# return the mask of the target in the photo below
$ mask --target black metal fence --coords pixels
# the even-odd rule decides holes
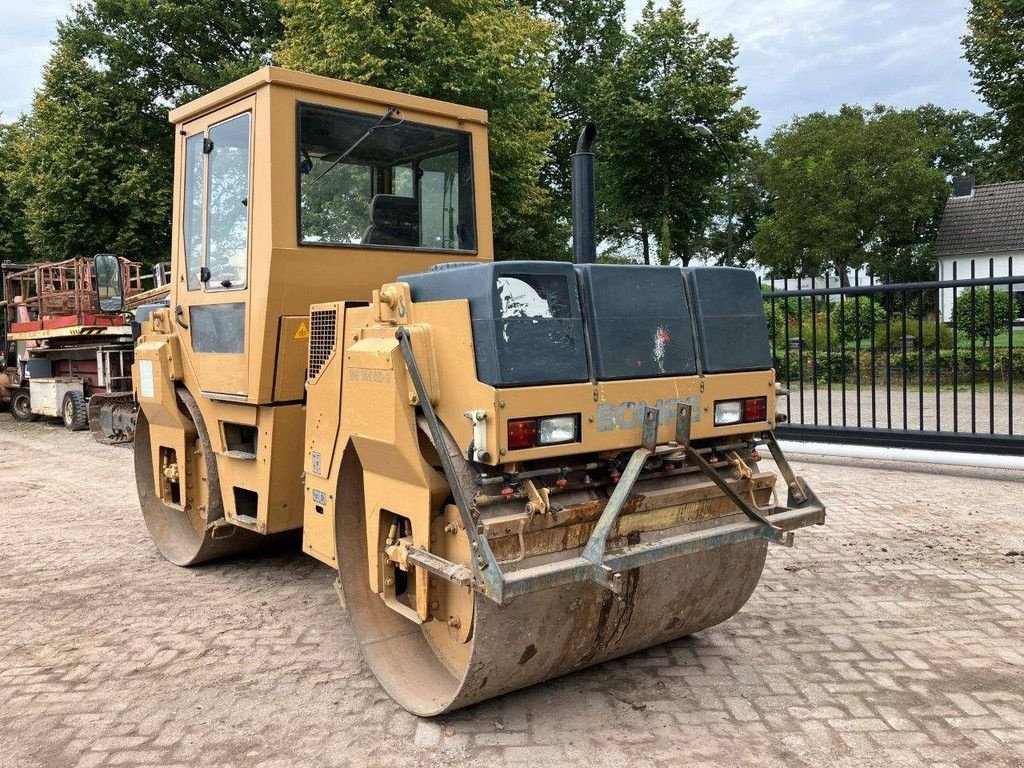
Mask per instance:
[[[968,275],[961,275],[953,263],[951,279],[904,283],[887,282],[853,271],[847,285],[837,285],[835,279],[775,280],[763,290],[778,379],[789,393],[779,410],[786,418],[776,431],[781,439],[977,452],[1024,454],[1024,325],[1024,277],[996,277],[995,260],[989,260],[979,269],[972,260]],[[1013,263],[1008,259],[1006,273],[1013,276]]]

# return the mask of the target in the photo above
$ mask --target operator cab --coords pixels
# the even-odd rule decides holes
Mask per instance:
[[[171,112],[177,136],[171,309],[203,395],[215,399],[264,405],[302,401],[305,370],[293,361],[305,357],[309,304],[333,300],[365,301],[373,290],[403,274],[451,261],[489,262],[493,259],[485,111],[277,68],[267,67]]]
[[[493,260],[486,113],[477,109],[269,66],[171,111],[176,144],[169,307],[151,314],[152,342],[144,332],[136,353],[137,389],[146,423],[135,439],[140,455],[149,454],[153,478],[166,478],[165,467],[197,454],[182,432],[167,426],[183,420],[181,389],[193,395],[196,409],[186,419],[204,422],[206,461],[216,463],[225,517],[237,525],[268,534],[301,526],[303,506],[301,471],[309,342],[325,343],[310,318],[310,305],[332,301],[364,304],[381,285],[448,261],[483,263]],[[192,505],[187,482],[174,490],[161,480],[161,505]]]

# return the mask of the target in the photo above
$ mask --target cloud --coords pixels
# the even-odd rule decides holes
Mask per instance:
[[[747,88],[746,102],[762,112],[762,136],[797,115],[820,110],[834,111],[844,103],[883,104],[907,108],[928,102],[949,108],[984,110],[974,91],[968,66],[962,57],[961,36],[966,33],[967,0],[688,0],[685,5],[690,16],[699,18],[705,28],[715,35],[733,34],[739,44],[738,77]],[[627,0],[630,19],[639,17],[642,0]]]
[[[959,39],[966,31],[966,0],[688,0],[685,7],[714,35],[734,34],[739,44],[739,78],[747,88],[746,101],[762,112],[762,136],[793,116],[819,110],[835,110],[844,103],[880,103],[908,107],[930,102],[949,108],[984,109],[974,93],[968,66],[963,59]],[[56,22],[69,13],[72,0],[0,0],[0,109],[7,120],[30,108],[33,91],[42,83],[42,69],[50,53]],[[629,18],[638,18],[644,0],[627,0]]]
[[[5,121],[13,119],[20,113],[30,110],[33,92],[42,83],[42,70],[51,53],[51,42],[56,33],[56,21],[68,15],[71,5],[70,0],[0,0],[0,71],[0,110]]]

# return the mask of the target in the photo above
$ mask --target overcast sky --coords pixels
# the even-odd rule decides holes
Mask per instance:
[[[762,136],[792,116],[818,110],[834,110],[843,103],[880,103],[910,107],[929,102],[950,108],[982,109],[973,91],[970,76],[959,41],[966,29],[966,0],[689,0],[686,4],[691,14],[700,18],[708,30],[717,35],[734,34],[740,45],[739,78],[748,88],[746,101],[762,112]],[[0,0],[0,110],[6,120],[29,108],[33,90],[38,87],[57,19],[68,13],[69,0]],[[638,16],[644,0],[627,0],[631,19]]]
[[[947,108],[984,109],[974,92],[969,68],[962,56],[961,38],[966,32],[968,0],[689,0],[686,4],[690,15],[700,18],[707,30],[717,35],[733,34],[739,43],[738,78],[747,88],[746,101],[761,111],[763,135],[796,115],[822,110],[833,111],[844,103],[885,104],[908,108],[931,102]],[[628,0],[631,18],[639,14],[644,0]]]

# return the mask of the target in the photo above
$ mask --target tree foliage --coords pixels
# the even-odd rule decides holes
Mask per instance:
[[[736,80],[736,41],[709,35],[684,11],[684,0],[671,0],[661,9],[648,2],[635,26],[626,28],[623,0],[389,0],[282,0],[216,0],[85,0],[58,27],[55,46],[30,116],[0,127],[0,259],[56,259],[108,250],[146,261],[164,259],[169,245],[173,141],[166,111],[269,62],[274,51],[284,66],[484,108],[491,116],[491,164],[496,255],[503,258],[566,258],[568,254],[569,159],[581,126],[590,119],[597,123],[599,230],[615,257],[634,258],[637,243],[648,261],[726,260],[726,172],[733,163],[736,208],[733,264],[758,260],[780,274],[837,272],[866,263],[877,271],[915,278],[928,256],[947,193],[942,176],[973,172],[982,182],[1024,177],[1024,8],[1018,0],[973,0],[965,48],[982,95],[994,111],[984,116],[927,105],[908,111],[846,107],[837,114],[811,114],[779,129],[763,148],[750,136],[759,119],[754,109],[740,106],[744,90]],[[696,133],[696,123],[710,125],[726,152]]]
[[[622,49],[625,37],[624,0],[529,0],[522,4],[555,29],[554,43],[550,52],[546,83],[551,99],[550,106],[555,128],[554,134],[541,175],[543,185],[550,191],[551,204],[534,219],[533,227],[547,231],[545,257],[566,260],[570,258],[571,179],[571,158],[580,132],[587,121],[602,123],[598,104],[600,79],[615,62]]]
[[[169,153],[158,153],[164,167],[146,173],[147,155],[157,154],[142,149],[136,116],[137,104],[126,110],[116,84],[91,67],[66,46],[59,46],[47,65],[43,88],[36,98],[28,130],[22,184],[31,190],[26,200],[25,216],[27,233],[37,259],[55,260],[109,250],[136,259],[150,254],[153,247],[168,243],[170,178],[159,184],[160,172],[168,176]]]
[[[989,288],[977,288],[965,290],[958,295],[955,311],[958,330],[969,338],[977,340],[988,340],[994,336],[1006,332],[1010,327],[1010,299],[1009,292],[1002,290],[993,290]]]
[[[963,40],[966,57],[970,63],[978,91],[991,109],[995,120],[995,134],[997,138],[995,169],[996,180],[1024,179],[1024,5],[1018,0],[972,0],[968,21],[970,30]]]
[[[528,8],[498,0],[466,0],[431,4],[420,0],[396,0],[385,5],[367,0],[292,0],[285,5],[285,36],[277,56],[284,66],[361,83],[486,109],[490,114],[490,155],[496,256],[526,258],[549,256],[551,248],[565,249],[553,236],[550,196],[540,181],[555,126],[545,85],[554,33],[553,25],[532,15]]]
[[[886,311],[880,303],[873,300],[871,296],[847,297],[843,303],[832,303],[830,309],[833,314],[833,318],[831,323],[838,344],[842,346],[856,341],[870,338],[873,329],[878,325],[886,321]]]
[[[17,122],[0,125],[0,262],[7,260],[17,263],[25,263],[30,253],[25,231],[25,191],[20,182],[20,172],[25,132],[24,119]]]
[[[188,3],[159,0],[98,0],[77,5],[68,20],[59,23],[53,54],[45,67],[43,87],[37,92],[21,143],[16,184],[23,190],[27,239],[37,259],[59,259],[105,251],[152,262],[168,258],[174,137],[166,116],[170,108],[232,80],[269,62],[270,47],[280,34],[279,8],[275,0],[200,0]]]
[[[832,269],[845,283],[848,270],[867,264],[879,274],[912,272],[927,255],[948,190],[944,171],[935,166],[936,140],[921,130],[914,112],[900,112],[878,107],[871,110],[847,105],[836,114],[814,113],[779,128],[766,143],[767,155],[762,171],[773,212],[759,221],[754,242],[758,260],[780,275],[819,275]]]
[[[569,206],[570,157],[574,150],[580,130],[589,121],[603,122],[599,112],[601,79],[616,63],[625,45],[627,37],[624,12],[625,0],[535,0],[529,4],[536,14],[554,24],[556,29],[555,45],[552,51],[548,82],[552,97],[552,112],[558,123],[551,153],[551,161],[544,177],[567,213]]]
[[[772,212],[771,199],[763,180],[764,149],[756,139],[751,138],[738,148],[740,155],[736,162],[734,173],[734,209],[731,259],[729,253],[728,218],[722,213],[728,211],[728,201],[725,196],[727,189],[725,185],[719,185],[711,191],[713,207],[718,213],[712,217],[696,255],[704,261],[734,266],[750,266],[757,260],[753,245],[758,222]]]
[[[934,104],[925,104],[913,110],[921,132],[931,140],[932,153],[931,164],[951,176],[973,174],[980,184],[995,180],[992,154],[989,143],[995,127],[991,117],[966,110],[949,110]]]
[[[658,10],[650,1],[628,37],[618,62],[607,70],[600,83],[603,136],[600,140],[598,178],[602,208],[599,218],[609,236],[620,238],[638,238],[644,245],[652,235],[658,243],[658,260],[665,264],[675,257],[687,263],[700,247],[711,217],[722,209],[721,181],[727,169],[727,159],[692,128],[700,122],[711,127],[734,158],[741,154],[743,142],[758,121],[755,110],[737,105],[744,92],[736,80],[736,44],[732,37],[716,38],[703,31],[697,22],[687,17],[681,0],[673,0]]]

